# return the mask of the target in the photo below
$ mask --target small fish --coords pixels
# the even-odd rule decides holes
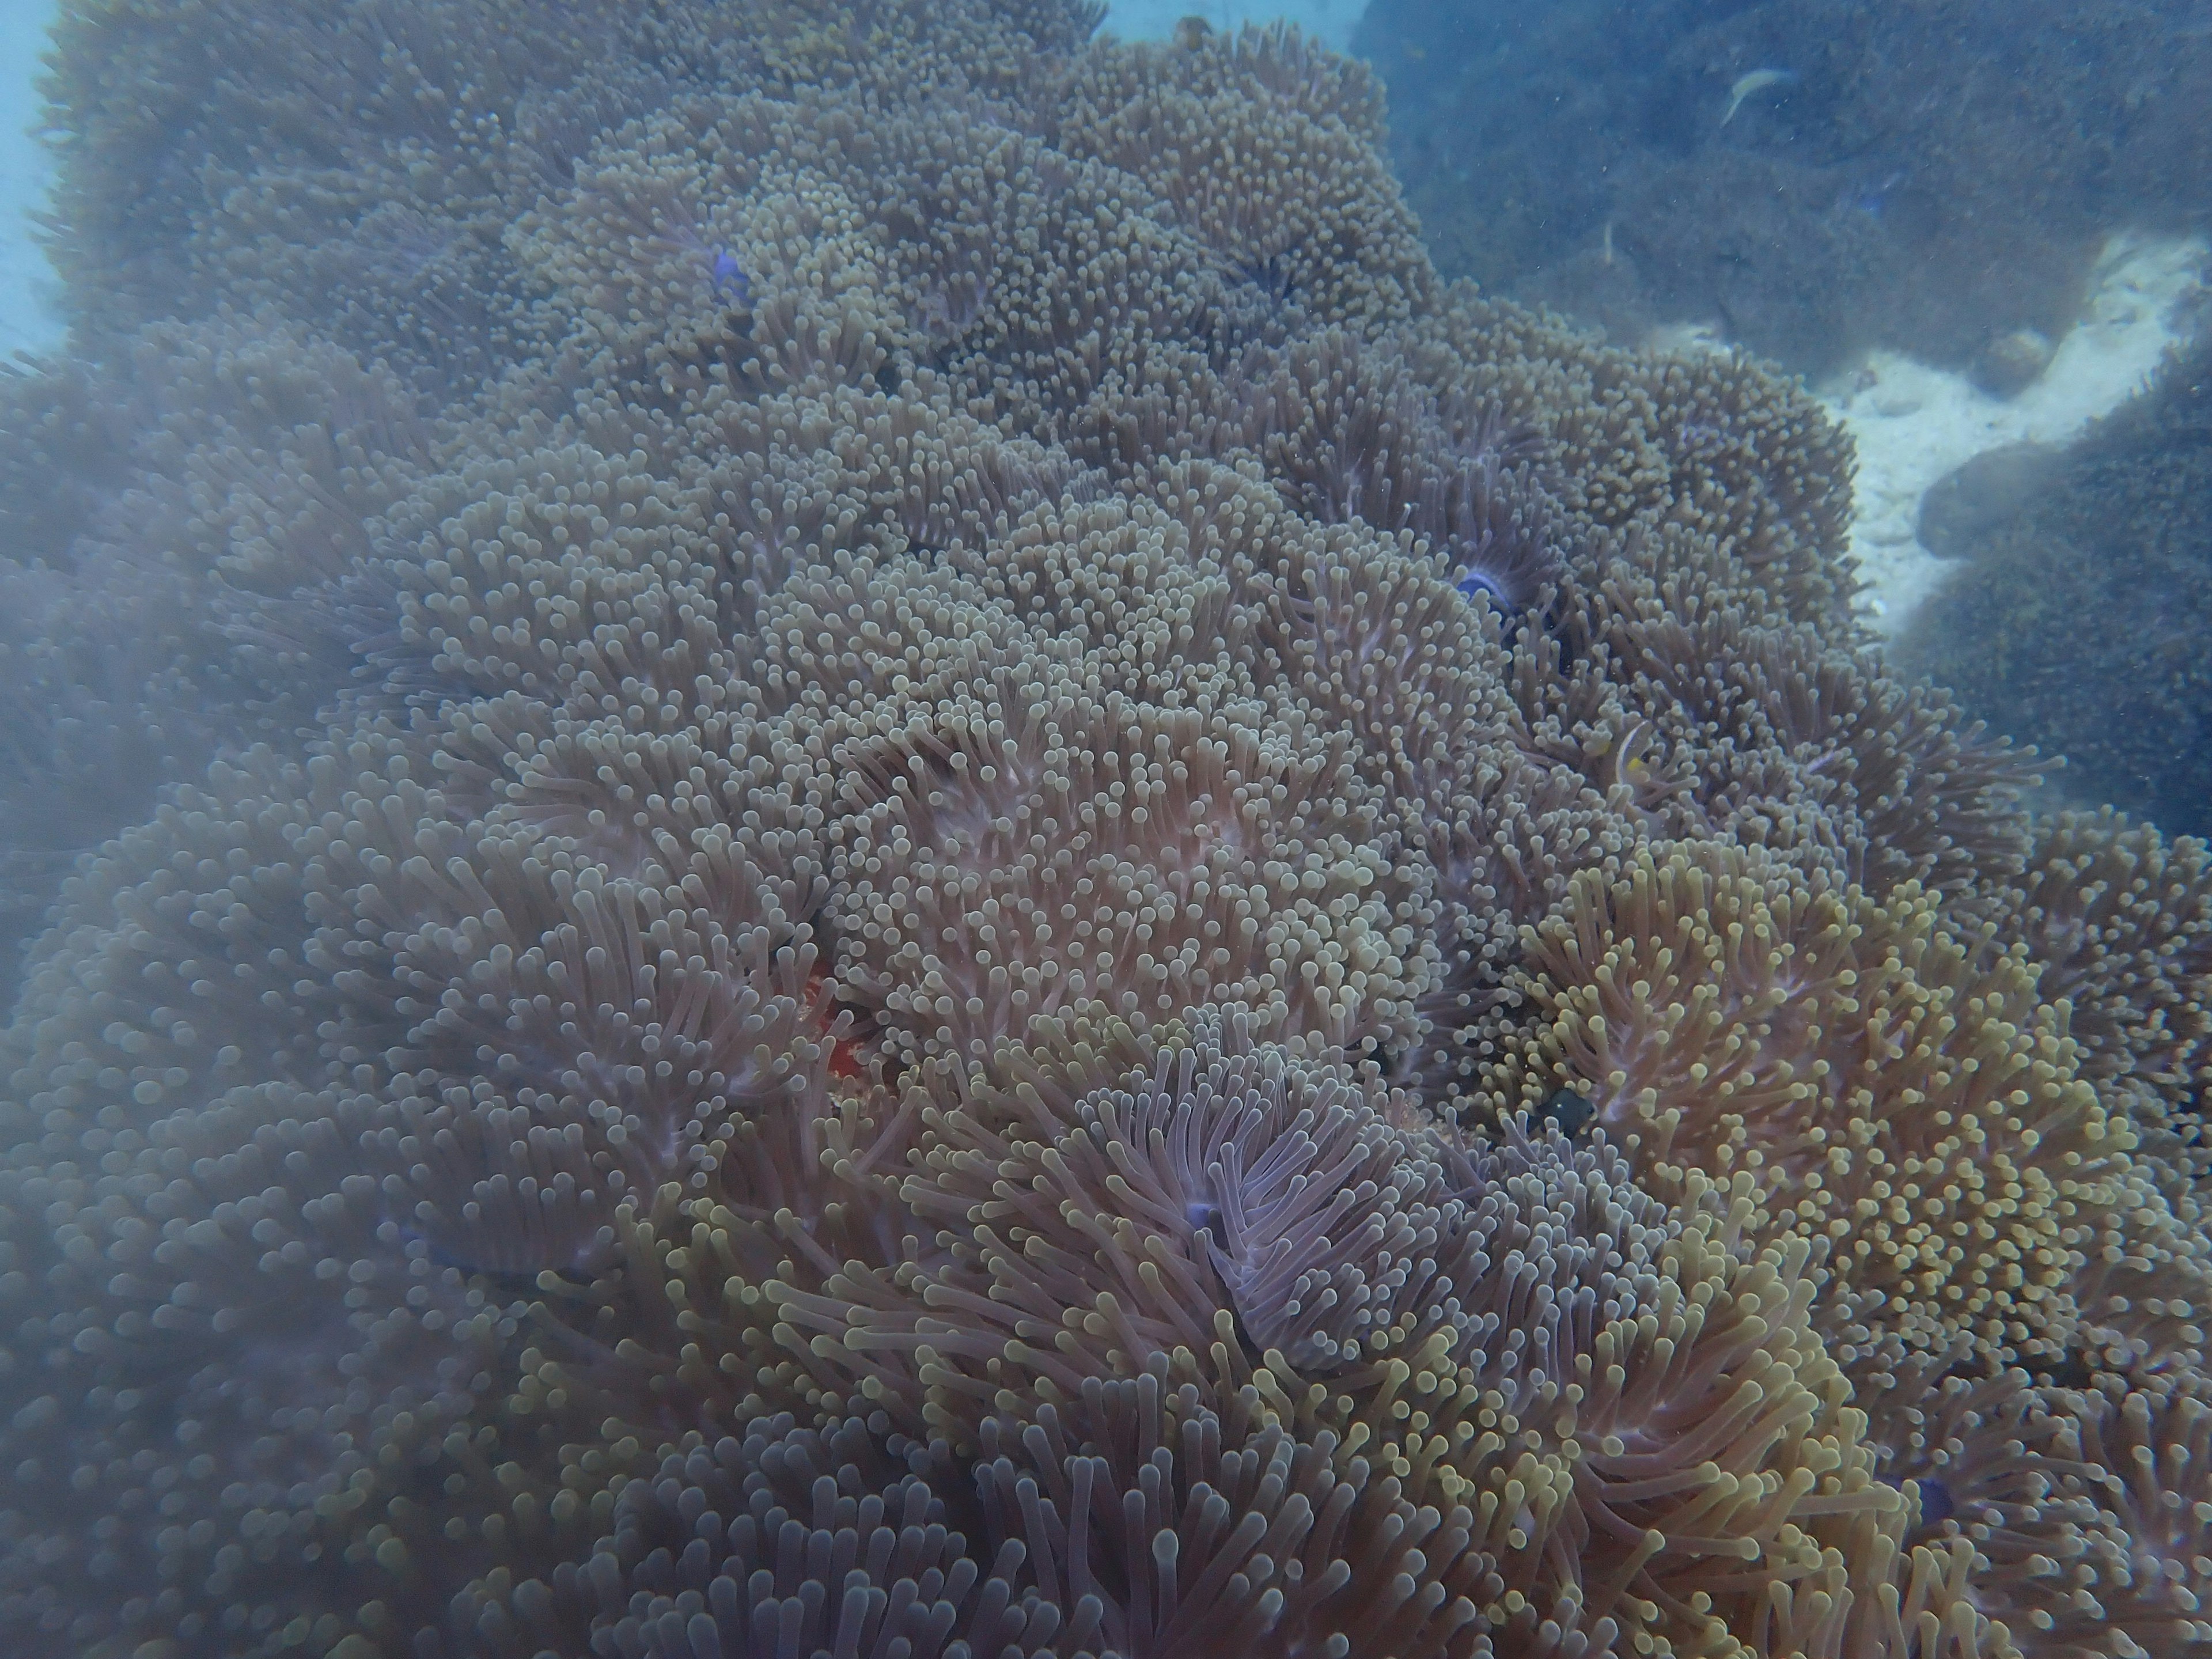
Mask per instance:
[[[1595,1107],[1588,1098],[1571,1090],[1563,1087],[1554,1091],[1543,1103],[1537,1114],[1538,1121],[1548,1121],[1555,1123],[1570,1140],[1577,1136],[1597,1115]]]
[[[1906,177],[1905,170],[1900,169],[1893,172],[1879,183],[1854,191],[1846,190],[1840,204],[1848,210],[1877,219],[1881,217],[1890,195]]]
[[[1470,568],[1461,574],[1455,584],[1458,591],[1471,599],[1480,594],[1487,595],[1503,606],[1505,600],[1504,585],[1496,578],[1481,569]]]
[[[712,280],[713,290],[719,295],[728,294],[741,306],[749,304],[750,297],[749,280],[736,258],[726,249],[717,248],[714,252]]]
[[[1729,102],[1720,125],[1725,126],[1732,118],[1746,99],[1764,89],[1776,86],[1794,84],[1799,78],[1795,72],[1785,69],[1763,68],[1742,75],[1732,84]]]
[[[1920,1500],[1923,1526],[1937,1527],[1955,1516],[1957,1510],[1956,1501],[1948,1486],[1939,1479],[1923,1477],[1914,1482]]]

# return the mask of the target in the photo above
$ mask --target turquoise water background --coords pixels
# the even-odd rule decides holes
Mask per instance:
[[[35,240],[29,215],[43,203],[48,178],[46,159],[32,131],[40,116],[35,82],[53,7],[39,0],[16,0],[0,8],[0,357],[58,345],[61,331],[52,303],[54,278]]]

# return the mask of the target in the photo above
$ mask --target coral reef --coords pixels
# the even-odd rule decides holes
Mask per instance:
[[[1380,98],[1364,70],[1281,30],[1125,47],[1059,0],[622,8],[81,2],[65,17],[53,87],[79,354],[11,380],[0,426],[13,732],[1,823],[22,960],[0,1093],[0,1622],[27,1659],[577,1659],[1254,1655],[1869,1659],[2210,1653],[2201,1537],[2211,1268],[2192,1116],[2212,1041],[2212,890],[2202,849],[2113,819],[2033,820],[2033,761],[1867,653],[1850,611],[1848,445],[1801,392],[1743,359],[1640,360],[1437,276],[1382,159]]]
[[[1918,612],[1901,647],[1908,662],[1955,688],[1963,701],[1997,729],[2068,758],[2061,781],[2073,798],[2090,806],[2109,802],[2179,833],[2212,834],[2212,767],[2205,739],[2212,732],[2212,673],[2201,645],[2212,628],[2212,523],[2204,507],[2212,486],[2212,337],[2172,355],[2148,386],[2064,450],[2042,458],[2038,487],[1963,526],[1950,550],[1963,565]]]
[[[2115,231],[2202,229],[2212,217],[2203,106],[2212,95],[2212,47],[2197,9],[2179,0],[2028,0],[1996,13],[1972,0],[1766,0],[1717,7],[1677,0],[1632,6],[1577,0],[1532,10],[1502,0],[1372,0],[1352,40],[1389,86],[1395,159],[1444,271],[1637,337],[1656,322],[1718,323],[1732,341],[1806,373],[1823,371],[1874,345],[1966,369],[1999,397],[2033,379],[2074,318],[2094,258]]]

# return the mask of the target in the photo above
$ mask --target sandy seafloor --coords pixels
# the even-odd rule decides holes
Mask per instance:
[[[2203,240],[2112,237],[2100,258],[2080,317],[2039,378],[2008,400],[1995,398],[1961,377],[1889,352],[1872,353],[1864,363],[1814,389],[1855,437],[1858,456],[1852,543],[1867,587],[1861,599],[1872,623],[1883,633],[1895,633],[1952,567],[1929,554],[1915,534],[1921,501],[1928,487],[1977,453],[2021,442],[2064,444],[2141,388],[2167,352],[2198,323],[2212,253]]]
[[[1929,485],[1977,453],[2023,441],[2063,443],[2136,390],[2195,316],[2212,266],[2212,252],[2203,243],[2118,237],[2108,246],[2081,316],[2039,380],[2009,401],[1990,398],[1963,378],[1885,352],[1814,389],[1854,434],[1860,454],[1853,544],[1867,586],[1862,599],[1870,621],[1883,632],[1894,632],[1942,579],[1946,566],[1920,546],[1914,532],[1921,497]],[[58,349],[64,333],[52,303],[57,283],[38,246],[28,215],[42,204],[49,173],[32,129],[39,117],[35,80],[52,6],[37,0],[0,0],[0,358]],[[1127,38],[1164,38],[1181,17],[1196,14],[1219,29],[1285,16],[1339,49],[1346,44],[1367,0],[1115,0],[1104,27]],[[1656,343],[1663,349],[1705,349],[1718,343],[1710,331],[1686,327]]]

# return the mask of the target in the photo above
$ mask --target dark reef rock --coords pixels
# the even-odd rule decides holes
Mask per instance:
[[[1918,617],[1905,647],[1915,664],[1955,688],[1974,712],[2000,731],[2068,757],[2067,793],[2149,816],[2170,834],[2212,832],[2212,668],[2204,645],[2212,634],[2212,340],[2169,362],[2152,386],[2041,470],[2046,481],[2027,503],[1987,511],[2003,483],[2013,450],[1974,463],[1996,487],[1977,489],[1960,474],[1931,490],[1922,538],[1930,510],[1952,528],[1929,546],[1972,561]],[[1961,503],[1978,497],[1982,516]]]
[[[2060,451],[2051,445],[2021,442],[1980,453],[1938,480],[1923,496],[1917,526],[1917,538],[1926,550],[1940,556],[1957,556],[1971,551],[1978,541],[2026,508],[2056,475]]]
[[[2036,381],[2050,365],[2055,350],[2051,337],[2034,328],[2014,328],[1996,334],[1976,356],[1969,371],[1979,388],[1998,398],[2013,398]]]
[[[2106,234],[2121,227],[2191,227],[2206,222],[2212,141],[2200,112],[2212,102],[2212,33],[2184,0],[2035,0],[2001,9],[1966,0],[1911,4],[1809,0],[1714,6],[1667,0],[1633,8],[1587,0],[1536,9],[1487,0],[1375,0],[1353,41],[1389,83],[1395,158],[1443,271],[1620,330],[1642,320],[1721,320],[1739,343],[1811,373],[1877,343],[1963,367],[1992,341],[2029,329],[2055,337],[2070,319],[2088,264]]]

